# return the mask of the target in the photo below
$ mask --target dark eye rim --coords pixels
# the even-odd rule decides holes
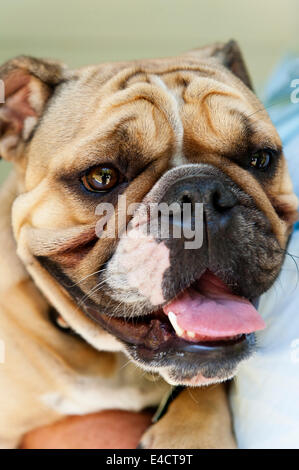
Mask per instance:
[[[267,148],[262,148],[254,150],[250,155],[249,162],[248,164],[250,169],[261,172],[262,171],[267,171],[272,165],[274,157],[278,155],[279,152],[273,149],[269,148],[265,147]],[[254,156],[265,153],[268,155],[268,160],[266,165],[264,166],[255,166],[251,164],[251,160]]]
[[[90,167],[82,172],[79,177],[81,185],[84,190],[85,191],[91,194],[106,194],[112,191],[124,181],[124,178],[120,171],[113,165],[109,163],[104,163],[102,164],[98,164],[91,167]],[[85,184],[84,179],[97,168],[105,168],[110,169],[116,172],[117,174],[117,180],[115,184],[110,187],[106,189],[96,189],[90,188]]]

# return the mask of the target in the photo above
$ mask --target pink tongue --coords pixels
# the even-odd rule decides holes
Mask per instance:
[[[265,328],[265,324],[258,312],[248,300],[237,296],[231,293],[227,286],[218,278],[211,273],[207,271],[200,279],[197,284],[198,291],[193,288],[188,288],[177,298],[163,309],[167,315],[171,312],[175,313],[177,323],[181,330],[190,332],[195,334],[197,340],[224,338],[252,332]]]

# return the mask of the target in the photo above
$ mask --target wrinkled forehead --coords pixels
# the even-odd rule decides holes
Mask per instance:
[[[35,167],[35,175],[37,163],[43,169],[62,170],[70,166],[77,167],[95,164],[97,159],[104,161],[119,159],[120,165],[127,166],[132,159],[142,167],[155,159],[166,157],[175,165],[189,158],[189,152],[219,153],[223,155],[232,153],[243,143],[261,140],[266,143],[270,139],[279,146],[280,142],[278,136],[267,115],[254,95],[237,79],[223,69],[204,64],[165,64],[161,61],[144,65],[110,67],[89,67],[81,70],[77,79],[61,85],[43,118],[29,148],[29,156]]]

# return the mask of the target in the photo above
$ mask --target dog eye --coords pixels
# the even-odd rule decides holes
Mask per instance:
[[[271,158],[271,154],[270,152],[266,150],[262,150],[255,153],[250,157],[250,166],[254,167],[256,169],[265,169],[270,166]]]
[[[107,166],[98,166],[93,168],[84,174],[81,180],[85,188],[90,191],[95,192],[102,192],[111,189],[118,184],[120,177],[119,172],[115,168]]]

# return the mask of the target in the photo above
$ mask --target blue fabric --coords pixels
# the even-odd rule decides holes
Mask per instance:
[[[294,257],[286,256],[281,272],[271,289],[261,297],[258,309],[266,324],[266,329],[256,334],[258,347],[254,356],[241,364],[230,394],[236,438],[240,448],[299,448],[299,292],[298,261]],[[290,85],[293,79],[299,79],[299,58],[286,58],[275,70],[268,84],[263,101],[283,141],[284,149],[295,191],[299,196],[299,104],[291,103],[291,94],[294,89]],[[299,256],[299,221],[292,235],[288,249],[292,255]]]
[[[290,172],[296,194],[299,196],[299,103],[291,103],[291,93],[295,90],[291,86],[292,81],[299,79],[299,58],[293,58],[287,57],[276,68],[269,81],[262,99],[271,118],[278,131],[283,143],[285,155],[287,159]],[[296,223],[297,230],[299,226]]]

